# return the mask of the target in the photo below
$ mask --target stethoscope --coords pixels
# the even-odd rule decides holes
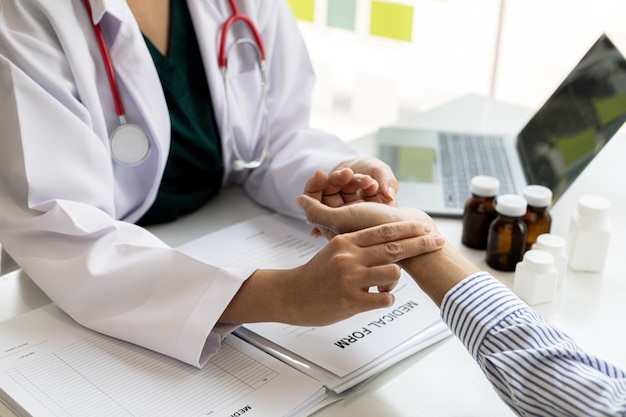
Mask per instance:
[[[125,115],[125,111],[118,86],[116,80],[111,58],[100,25],[92,22],[95,35],[106,71],[108,80],[115,105],[120,124],[111,134],[109,138],[112,158],[119,163],[126,165],[136,165],[146,159],[151,148],[150,141],[145,131],[139,125],[127,123]],[[90,20],[92,19],[92,12],[89,0],[84,0]]]
[[[222,71],[226,101],[226,108],[229,130],[230,134],[233,139],[233,148],[236,158],[233,162],[233,170],[238,171],[256,168],[262,165],[269,155],[270,128],[269,117],[268,94],[268,85],[266,73],[265,56],[265,51],[263,42],[259,33],[251,19],[246,15],[240,12],[235,0],[228,0],[232,10],[232,15],[227,19],[222,28],[218,56],[218,64]],[[241,45],[247,45],[253,49],[261,77],[261,84],[263,92],[263,114],[265,127],[263,147],[261,154],[258,158],[248,161],[243,158],[238,148],[234,135],[232,123],[230,116],[230,105],[228,83],[228,72],[227,59],[233,49]],[[229,48],[227,52],[225,48],[228,32],[232,24],[239,20],[244,22],[248,27],[254,37],[254,41],[248,38],[243,38],[237,39]]]
[[[265,62],[265,52],[263,43],[259,33],[251,19],[246,15],[240,12],[235,0],[228,0],[233,12],[222,27],[218,58],[218,64],[222,72],[226,101],[226,109],[228,124],[228,130],[232,138],[233,148],[236,158],[233,162],[233,169],[237,171],[256,168],[262,165],[269,155],[270,126],[269,121],[268,90]],[[253,48],[260,72],[263,95],[263,112],[265,124],[264,141],[261,155],[257,158],[248,161],[243,158],[239,150],[234,136],[234,132],[230,115],[230,105],[228,85],[228,72],[227,59],[233,48],[242,45],[246,45]],[[113,159],[122,164],[129,165],[135,165],[145,160],[151,149],[150,141],[145,131],[140,126],[126,122],[125,111],[116,79],[111,57],[100,25],[92,22],[93,28],[107,76],[120,124],[110,135],[111,153]],[[226,52],[226,43],[228,32],[233,23],[239,20],[244,22],[252,33],[254,40],[243,38],[236,40]],[[84,1],[90,20],[92,12],[89,0]]]

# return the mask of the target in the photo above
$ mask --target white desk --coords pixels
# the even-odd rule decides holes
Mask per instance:
[[[619,259],[626,250],[626,195],[623,184],[626,168],[620,157],[626,154],[626,139],[620,136],[612,139],[599,156],[553,208],[553,232],[565,236],[568,228],[570,215],[579,196],[586,193],[597,193],[609,197],[613,203],[612,216],[615,227],[606,268],[602,275],[570,272],[553,302],[535,307],[541,314],[574,337],[584,348],[626,369],[626,341],[622,322],[626,316],[626,263]],[[471,357],[453,336],[418,353],[385,371],[341,400],[314,413],[314,417],[375,416],[450,416],[503,417],[514,415],[499,399]],[[469,96],[415,117],[407,125],[427,127],[471,128],[494,132],[515,132],[523,125],[530,114],[528,110],[473,96]],[[236,188],[222,191],[218,198],[199,211],[170,225],[152,227],[153,231],[167,243],[174,246],[222,227],[268,211],[253,204]],[[0,321],[50,302],[46,296],[22,272],[16,271],[0,279]],[[482,267],[488,269],[483,259],[484,253],[460,246],[461,225],[458,219],[438,219],[439,227],[449,240],[460,248],[462,252]],[[354,142],[355,146],[370,154],[375,152],[371,136]],[[512,273],[493,272],[496,276],[510,286]],[[0,416],[11,416],[0,404]]]

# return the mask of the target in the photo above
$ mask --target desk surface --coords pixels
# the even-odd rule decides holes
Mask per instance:
[[[580,273],[570,271],[553,302],[534,307],[546,318],[570,334],[587,350],[626,369],[626,338],[623,331],[616,331],[626,314],[626,263],[619,261],[626,248],[626,236],[618,232],[626,231],[626,192],[613,186],[626,176],[626,165],[618,158],[626,153],[626,138],[617,135],[611,141],[552,209],[554,233],[566,236],[571,213],[579,196],[588,193],[602,194],[611,199],[614,230],[606,267],[602,274]],[[459,416],[502,417],[514,415],[498,398],[478,367],[457,339],[450,337],[397,364],[351,392],[342,399],[314,412],[314,417],[354,416]],[[529,116],[529,110],[474,96],[469,96],[417,116],[403,124],[418,127],[444,127],[456,129],[477,129],[487,132],[513,133],[520,129]],[[268,211],[251,203],[239,189],[227,189],[215,200],[199,211],[170,225],[151,227],[152,231],[170,245],[175,246],[228,225]],[[49,303],[49,299],[22,272],[16,271],[0,278],[0,321]],[[483,268],[490,270],[483,260],[484,252],[462,247],[460,243],[461,225],[457,219],[437,219],[440,229],[463,253]],[[366,154],[376,154],[372,136],[352,143]],[[510,286],[513,274],[493,271],[494,275]],[[0,416],[12,416],[0,404]]]

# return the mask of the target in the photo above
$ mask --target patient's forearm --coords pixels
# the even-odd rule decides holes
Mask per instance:
[[[439,307],[445,294],[455,285],[466,277],[480,270],[477,267],[464,257],[453,247],[447,243],[441,250],[403,260],[400,264],[413,278],[417,283],[431,298]]]

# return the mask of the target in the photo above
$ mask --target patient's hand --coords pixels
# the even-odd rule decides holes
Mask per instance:
[[[397,201],[395,197],[399,186],[398,180],[390,166],[378,158],[369,156],[370,157],[361,157],[346,161],[340,164],[330,173],[330,177],[337,173],[347,169],[354,172],[355,176],[362,175],[370,177],[376,182],[377,188],[362,189],[360,193],[360,200],[397,206]]]
[[[308,195],[300,195],[296,202],[305,215],[308,223],[315,227],[312,235],[322,235],[329,239],[337,235],[387,223],[407,220],[418,221],[430,225],[431,229],[436,231],[436,227],[432,219],[427,214],[420,210],[408,208],[400,208],[378,203],[364,202],[336,207],[331,207]]]
[[[332,172],[328,174],[321,170],[316,172],[307,182],[304,190],[304,194],[316,199],[331,207],[338,207],[357,202],[368,201],[378,194],[379,186],[378,182],[369,175],[356,173],[349,168],[343,168]]]

